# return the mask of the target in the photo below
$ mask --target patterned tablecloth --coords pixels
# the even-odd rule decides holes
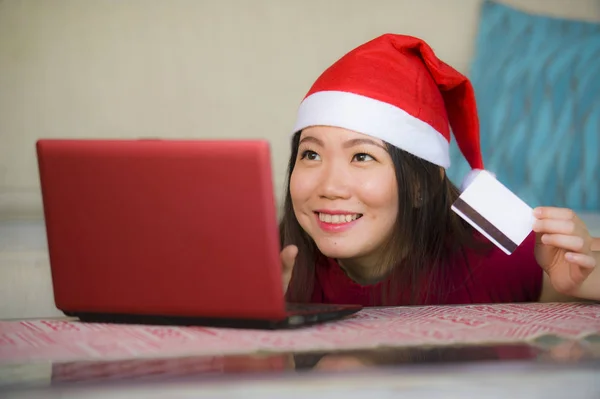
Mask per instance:
[[[183,356],[237,354],[268,352],[291,352],[434,345],[505,343],[529,341],[545,335],[554,335],[568,339],[578,339],[600,333],[600,305],[588,304],[533,304],[475,305],[465,306],[377,308],[366,309],[344,320],[292,331],[271,331],[161,326],[90,324],[69,320],[0,321],[0,364],[19,363],[41,361],[62,362],[84,360],[107,360],[141,358],[163,358]]]

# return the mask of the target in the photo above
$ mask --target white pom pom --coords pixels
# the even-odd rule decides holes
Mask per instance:
[[[495,174],[486,170],[477,169],[473,169],[469,171],[469,172],[464,178],[460,187],[461,192],[464,192],[466,189],[481,172],[487,173],[488,174],[495,178],[497,178]]]

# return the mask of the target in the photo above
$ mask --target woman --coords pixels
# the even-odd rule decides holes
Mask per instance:
[[[418,38],[388,34],[377,38],[351,51],[331,66],[318,78],[301,104],[294,131],[281,231],[284,283],[287,299],[292,302],[357,303],[364,306],[542,301],[557,301],[572,298],[600,300],[600,274],[595,267],[600,257],[584,224],[571,210],[551,207],[535,208],[534,232],[510,256],[506,255],[456,215],[450,208],[461,192],[448,180],[450,127],[460,149],[472,168],[466,183],[483,169],[479,145],[479,126],[473,90],[468,79],[437,58],[429,46]]]

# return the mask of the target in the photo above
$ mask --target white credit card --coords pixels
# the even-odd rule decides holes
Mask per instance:
[[[532,231],[534,222],[533,209],[490,174],[482,170],[463,192],[452,206],[451,209],[507,254],[511,255]]]

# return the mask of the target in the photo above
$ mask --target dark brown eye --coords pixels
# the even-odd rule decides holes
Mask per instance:
[[[353,161],[354,160],[358,162],[365,162],[370,161],[375,159],[370,155],[365,153],[361,153],[354,155]]]
[[[301,159],[305,159],[313,161],[319,160],[319,156],[316,152],[309,150],[307,150],[303,152],[301,156]]]

